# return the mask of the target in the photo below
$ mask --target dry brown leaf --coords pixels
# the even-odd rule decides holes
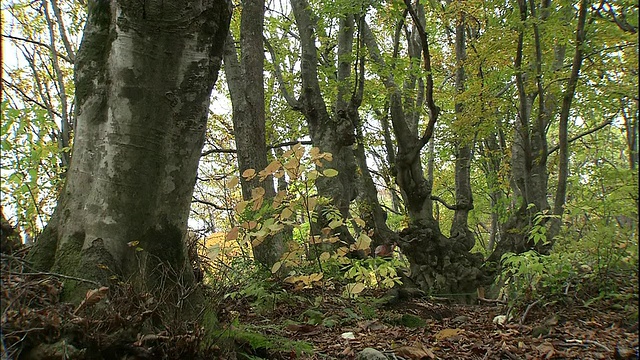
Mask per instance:
[[[464,332],[464,329],[460,329],[456,328],[454,329],[448,328],[442,330],[437,333],[436,333],[435,337],[437,340],[441,340],[452,337],[456,336]]]
[[[434,353],[429,349],[426,348],[421,344],[417,346],[405,346],[399,347],[393,350],[396,355],[414,360],[427,359],[435,359],[436,357]]]

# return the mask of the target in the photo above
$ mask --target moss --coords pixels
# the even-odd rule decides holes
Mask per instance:
[[[28,255],[28,259],[36,270],[43,271],[47,271],[51,269],[54,263],[56,254],[56,249],[58,241],[58,230],[53,220],[44,228],[42,233],[38,237],[33,248]]]
[[[55,254],[55,262],[51,270],[58,273],[71,275],[82,274],[83,279],[88,277],[78,268],[81,261],[82,249],[85,236],[84,232],[79,232],[72,235],[68,240],[63,243]],[[61,300],[75,303],[79,303],[83,299],[86,288],[86,284],[82,284],[77,281],[69,280],[65,280],[61,296]]]

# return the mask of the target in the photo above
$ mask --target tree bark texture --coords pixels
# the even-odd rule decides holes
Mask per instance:
[[[411,124],[414,114],[411,108],[417,100],[412,100],[407,104],[407,90],[414,90],[405,82],[403,87],[405,91],[401,91],[381,55],[375,38],[369,27],[365,25],[363,36],[371,59],[381,71],[379,75],[389,93],[389,106],[391,122],[397,145],[394,165],[396,182],[400,188],[410,220],[410,226],[399,234],[398,244],[410,262],[411,280],[426,293],[444,296],[462,295],[455,299],[464,302],[472,299],[478,285],[487,283],[487,279],[481,267],[483,262],[482,255],[468,253],[472,246],[473,237],[467,237],[467,230],[461,230],[461,237],[448,238],[442,234],[438,223],[433,216],[433,206],[431,198],[431,182],[425,178],[419,153],[431,136],[438,111],[429,93],[424,100],[432,110],[426,132],[420,137]],[[465,187],[465,178],[470,156],[463,152],[457,170],[461,175],[457,179],[460,197],[458,201],[464,206],[458,214],[455,226],[456,231],[462,226],[466,226],[466,216],[471,199],[467,193],[470,189]],[[466,203],[462,199],[468,195]]]
[[[316,183],[319,195],[329,197],[344,218],[349,217],[349,205],[357,196],[356,182],[357,178],[356,163],[353,148],[355,141],[355,126],[347,112],[351,110],[345,108],[341,103],[346,101],[344,97],[336,99],[338,105],[332,116],[325,102],[318,79],[318,52],[315,44],[316,38],[314,34],[315,25],[313,21],[310,5],[306,0],[293,0],[291,4],[300,36],[301,48],[301,74],[302,80],[301,93],[295,107],[304,115],[308,124],[310,136],[314,145],[319,148],[321,152],[330,152],[333,156],[333,161],[325,163],[325,168],[332,168],[338,171],[338,175],[334,177],[319,177]],[[341,38],[338,52],[346,55],[350,54],[352,45],[349,39],[353,39],[353,15],[345,15],[351,18],[350,22],[342,21],[340,25]],[[338,69],[342,76],[349,69],[349,64],[344,62],[346,57],[339,57]],[[345,226],[338,229],[343,240],[351,242],[352,238]],[[345,94],[349,82],[345,79],[340,86],[339,91],[341,95]],[[319,224],[320,229],[325,225]]]
[[[30,258],[38,268],[86,278],[106,284],[111,275],[132,281],[142,289],[165,293],[178,304],[186,295],[185,291],[195,283],[184,243],[192,194],[205,134],[211,91],[217,79],[230,19],[230,6],[225,0],[197,1],[121,1],[90,1],[89,14],[75,68],[77,126],[72,158],[65,185],[54,214],[33,248]],[[79,301],[87,288],[69,282],[65,288],[65,297]]]
[[[239,63],[235,42],[231,34],[228,35],[224,53],[224,67],[232,103],[234,131],[239,169],[241,173],[248,169],[255,169],[257,173],[268,166],[265,124],[265,105],[263,80],[264,58],[263,44],[264,0],[244,0],[241,17],[240,34],[240,59]],[[284,234],[279,234],[269,237],[253,249],[255,259],[262,264],[270,268],[274,263],[278,261],[285,250],[284,243]],[[275,196],[273,177],[269,176],[262,183],[256,176],[250,181],[243,177],[240,178],[243,197],[246,201],[251,198],[252,189],[259,187],[264,188],[265,192],[264,198],[268,200]]]
[[[452,241],[460,242],[466,246],[467,250],[471,250],[476,242],[473,233],[469,230],[468,223],[469,212],[473,209],[473,201],[470,178],[471,154],[472,145],[469,143],[468,136],[459,136],[456,142],[455,177],[455,194],[456,202],[454,216],[450,231],[450,237]],[[466,46],[464,13],[459,14],[455,31],[456,36],[455,47],[456,63],[457,61],[455,80],[456,91],[459,96],[465,91],[465,73],[464,62],[466,59]],[[457,100],[455,104],[456,121],[462,121],[464,114],[464,104]]]

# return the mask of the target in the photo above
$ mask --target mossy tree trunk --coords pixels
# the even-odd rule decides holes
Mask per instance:
[[[121,1],[90,1],[88,18],[75,68],[77,125],[71,162],[65,186],[54,214],[30,253],[30,259],[38,268],[88,279],[105,284],[112,275],[135,282],[141,290],[162,291],[176,301],[186,298],[189,290],[195,283],[184,243],[192,194],[205,133],[211,92],[217,78],[230,19],[230,8],[226,0],[198,1]],[[86,284],[68,282],[65,291],[66,300],[78,301],[84,294]]]

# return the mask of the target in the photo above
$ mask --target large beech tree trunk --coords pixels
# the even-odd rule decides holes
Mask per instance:
[[[462,295],[457,300],[466,301],[472,298],[478,285],[486,283],[487,279],[481,269],[482,255],[468,253],[474,244],[473,237],[467,228],[467,217],[472,205],[469,176],[470,147],[461,143],[458,147],[458,160],[456,164],[456,204],[457,209],[452,230],[453,238],[448,238],[442,234],[438,223],[433,216],[432,190],[430,181],[425,177],[420,155],[421,151],[431,138],[439,112],[433,98],[433,80],[430,75],[430,60],[424,27],[419,21],[425,14],[418,4],[414,9],[408,1],[404,1],[414,21],[413,33],[419,35],[419,39],[413,38],[409,39],[409,54],[418,62],[421,56],[426,72],[424,101],[421,97],[421,81],[409,78],[404,85],[404,94],[400,89],[381,54],[373,33],[365,23],[363,36],[371,59],[381,69],[380,76],[389,93],[389,108],[392,127],[397,143],[394,166],[396,182],[401,190],[411,225],[399,234],[398,244],[410,262],[411,278],[415,285],[427,293],[445,296]],[[429,110],[429,121],[423,134],[419,135],[417,129],[417,120],[414,108],[424,103]],[[416,82],[419,88],[415,97],[410,94],[415,92]],[[460,84],[465,73],[460,73]]]
[[[198,1],[90,1],[88,18],[75,69],[77,125],[72,158],[65,185],[53,217],[37,241],[29,257],[37,268],[85,278],[106,284],[111,275],[134,282],[140,289],[162,292],[176,303],[187,298],[194,281],[184,242],[192,194],[205,134],[211,91],[216,82],[230,19],[230,5],[224,0]],[[65,298],[76,301],[83,297],[86,284],[68,281],[65,287]]]

